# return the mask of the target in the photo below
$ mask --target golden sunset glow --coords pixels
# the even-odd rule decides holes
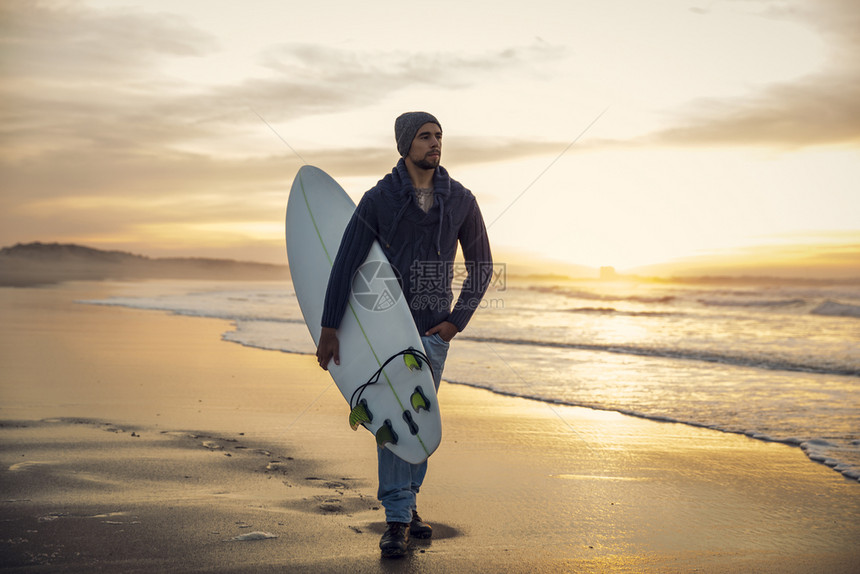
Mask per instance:
[[[327,171],[356,199],[394,166],[393,120],[403,110],[427,109],[439,117],[446,134],[442,164],[478,196],[498,260],[587,275],[606,265],[627,273],[683,274],[702,273],[842,277],[860,276],[860,153],[860,6],[851,0],[716,2],[532,2],[524,19],[522,3],[435,2],[421,18],[400,4],[339,2],[234,2],[89,0],[81,2],[5,2],[0,6],[2,101],[0,245],[34,241],[78,243],[157,256],[201,255],[284,263],[283,216],[291,181],[304,160]]]

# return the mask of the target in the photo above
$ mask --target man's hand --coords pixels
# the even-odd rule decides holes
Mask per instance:
[[[336,329],[332,328],[323,327],[321,331],[319,342],[317,349],[317,357],[319,364],[322,369],[327,370],[329,362],[333,358],[335,365],[339,365],[339,341],[336,333]]]
[[[445,342],[450,342],[459,331],[458,327],[452,323],[444,320],[443,322],[433,327],[424,334],[428,336],[438,333]]]

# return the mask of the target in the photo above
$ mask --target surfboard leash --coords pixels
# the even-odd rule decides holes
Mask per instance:
[[[352,410],[358,405],[365,389],[369,386],[377,383],[385,367],[398,357],[403,356],[406,366],[411,370],[422,368],[422,362],[427,365],[434,380],[435,380],[435,374],[429,359],[426,354],[411,347],[394,354],[386,359],[367,381],[355,389],[350,399],[350,406]]]

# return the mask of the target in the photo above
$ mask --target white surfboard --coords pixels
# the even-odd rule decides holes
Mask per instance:
[[[344,415],[344,424],[363,424],[376,438],[378,443],[409,463],[421,463],[433,453],[441,441],[441,418],[430,366],[426,363],[422,343],[397,279],[379,244],[374,242],[368,255],[353,279],[353,287],[345,314],[338,330],[340,365],[329,362],[329,372],[350,406],[349,416]],[[319,341],[324,300],[330,272],[346,226],[356,206],[338,183],[322,170],[304,165],[298,172],[292,185],[286,212],[286,245],[293,284],[304,318],[315,344]]]

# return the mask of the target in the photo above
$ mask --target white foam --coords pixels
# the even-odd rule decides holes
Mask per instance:
[[[266,532],[260,531],[256,531],[249,533],[245,534],[234,537],[232,540],[237,541],[251,541],[271,539],[278,538],[278,535]]]
[[[450,351],[445,378],[503,394],[619,412],[660,421],[678,422],[796,446],[805,445],[804,452],[852,479],[860,476],[860,441],[856,440],[857,392],[860,386],[860,342],[853,319],[860,316],[860,292],[848,286],[768,287],[727,288],[615,286],[586,292],[551,289],[512,289],[490,295],[504,299],[504,305],[478,313]],[[226,319],[234,325],[223,334],[223,340],[251,347],[312,355],[315,351],[293,292],[267,283],[216,290],[223,285],[194,284],[183,294],[174,283],[165,295],[148,286],[145,297],[114,298],[86,303],[164,310],[178,314]],[[601,310],[564,316],[558,311],[568,311],[574,298]],[[829,436],[831,443],[810,439]],[[715,307],[703,306],[702,301],[718,303]]]
[[[810,460],[827,466],[840,473],[847,478],[860,481],[860,459],[855,445],[840,445],[824,439],[812,439],[801,443],[800,447]]]
[[[825,315],[831,317],[855,317],[860,318],[860,305],[849,305],[846,303],[840,303],[828,300],[809,312],[815,315]]]
[[[860,318],[860,305],[855,305],[840,303],[832,300],[828,300],[819,305],[811,311],[812,314],[826,316],[852,317],[856,318]]]
[[[26,471],[39,466],[49,465],[54,463],[47,461],[21,461],[23,462],[16,463],[10,466],[8,470],[13,472],[20,471]]]
[[[316,349],[304,323],[263,321],[259,320],[237,320],[234,324],[234,330],[223,333],[222,339],[249,347],[300,354],[315,354]]]

